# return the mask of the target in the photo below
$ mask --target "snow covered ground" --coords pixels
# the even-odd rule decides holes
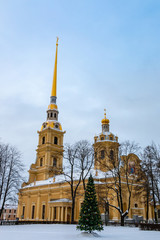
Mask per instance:
[[[81,240],[81,239],[85,240],[90,239],[88,240],[96,239],[96,236],[83,233],[77,230],[75,225],[68,225],[54,224],[52,225],[30,225],[8,226],[0,226],[0,240],[37,240],[35,239],[42,240]],[[108,226],[110,227],[104,227],[104,231],[98,233],[98,238],[108,240],[152,240],[150,239],[159,240],[160,238],[160,232],[156,231],[142,231],[137,228],[127,227],[114,227]]]

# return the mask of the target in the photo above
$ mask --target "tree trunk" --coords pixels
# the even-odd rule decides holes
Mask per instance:
[[[155,223],[158,223],[157,215],[156,208],[156,202],[154,194],[154,190],[153,193],[153,201],[154,209],[154,213]]]
[[[105,224],[107,227],[108,223],[108,214],[109,213],[105,212]]]
[[[124,216],[121,215],[121,226],[124,226]]]
[[[147,192],[147,203],[146,216],[146,220],[148,224],[149,211],[149,194]]]
[[[72,207],[71,218],[71,222],[73,225],[74,221],[74,214],[75,202],[75,198],[73,198],[72,201]]]

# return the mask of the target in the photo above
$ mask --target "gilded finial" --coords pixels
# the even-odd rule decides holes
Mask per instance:
[[[104,116],[106,119],[106,109],[104,109]]]

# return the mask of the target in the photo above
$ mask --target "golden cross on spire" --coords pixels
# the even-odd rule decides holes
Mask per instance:
[[[106,119],[106,109],[104,109],[104,115]]]

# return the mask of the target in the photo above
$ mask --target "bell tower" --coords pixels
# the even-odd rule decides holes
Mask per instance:
[[[39,136],[39,140],[37,148],[37,155],[36,159],[35,164],[31,164],[31,166],[29,172],[29,183],[36,181],[45,180],[58,174],[62,174],[61,173],[63,169],[62,167],[63,165],[63,139],[65,131],[62,131],[62,127],[59,121],[58,120],[58,115],[59,113],[56,101],[57,99],[57,64],[58,42],[58,36],[57,39],[56,46],[55,63],[54,68],[52,88],[51,92],[50,103],[48,106],[47,113],[47,118],[45,122],[43,123],[40,131],[38,131]]]
[[[114,135],[114,134],[110,132],[110,128],[109,123],[110,123],[109,119],[106,118],[106,109],[104,109],[104,117],[101,122],[102,124],[102,132],[94,137],[94,145],[93,143],[95,155],[94,162],[94,168],[105,172],[115,167],[118,161],[118,147],[119,149],[118,137]]]

